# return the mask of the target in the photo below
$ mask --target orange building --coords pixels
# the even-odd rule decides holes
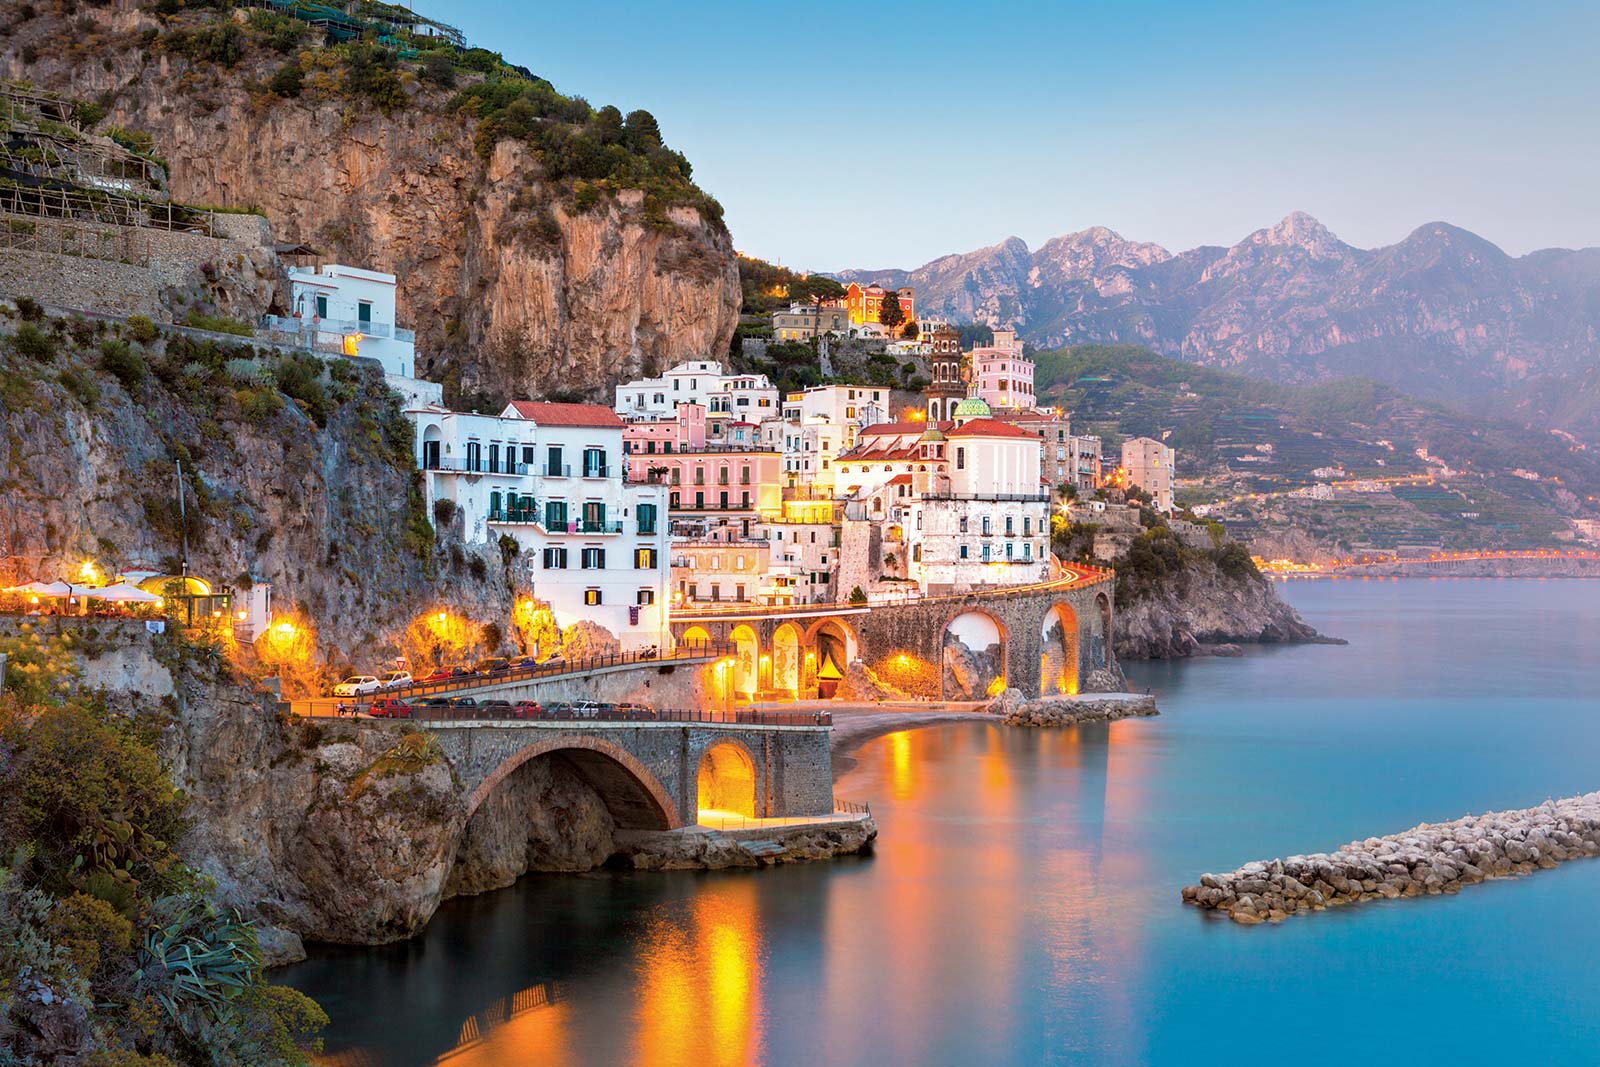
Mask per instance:
[[[850,324],[879,323],[882,304],[891,291],[875,284],[864,287],[852,281],[846,288],[846,302]],[[905,321],[915,320],[914,305],[915,290],[911,287],[902,287],[896,291]]]

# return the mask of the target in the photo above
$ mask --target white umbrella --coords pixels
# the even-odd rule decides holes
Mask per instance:
[[[158,603],[162,598],[127,583],[118,583],[109,586],[82,591],[81,595],[112,602],[143,603]]]
[[[67,582],[55,582],[33,581],[20,586],[10,587],[4,591],[9,593],[56,598],[61,598],[73,595],[73,588]]]

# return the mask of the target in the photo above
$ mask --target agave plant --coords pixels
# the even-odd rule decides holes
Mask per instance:
[[[254,927],[235,911],[221,912],[202,896],[180,895],[161,898],[153,905],[151,921],[140,948],[138,979],[149,984],[156,999],[180,1027],[191,1035],[215,1018],[226,1003],[252,984],[262,965]]]

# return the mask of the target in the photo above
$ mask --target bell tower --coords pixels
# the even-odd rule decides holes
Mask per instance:
[[[945,323],[936,329],[925,339],[933,346],[930,361],[931,381],[926,391],[927,405],[927,420],[931,425],[952,418],[954,408],[967,394],[966,376],[958,332],[952,327]]]

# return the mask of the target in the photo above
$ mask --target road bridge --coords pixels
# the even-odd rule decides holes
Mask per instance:
[[[815,714],[767,714],[742,722],[719,721],[719,715],[708,713],[686,722],[580,722],[472,720],[418,722],[438,743],[460,783],[468,817],[519,768],[536,759],[557,760],[575,772],[598,794],[620,829],[664,830],[693,825],[702,809],[760,818],[822,817],[834,814],[828,720]]]
[[[739,697],[769,699],[830,697],[852,691],[846,676],[851,665],[860,662],[879,680],[914,696],[947,699],[965,694],[954,692],[959,657],[951,647],[952,625],[976,615],[997,639],[998,681],[1030,695],[1072,694],[1089,687],[1093,672],[1115,667],[1109,636],[1113,631],[1113,571],[1089,566],[1057,563],[1051,580],[1025,585],[984,587],[961,593],[872,602],[769,606],[750,604],[694,605],[673,610],[670,627],[679,643],[721,642],[734,648],[731,686]]]

